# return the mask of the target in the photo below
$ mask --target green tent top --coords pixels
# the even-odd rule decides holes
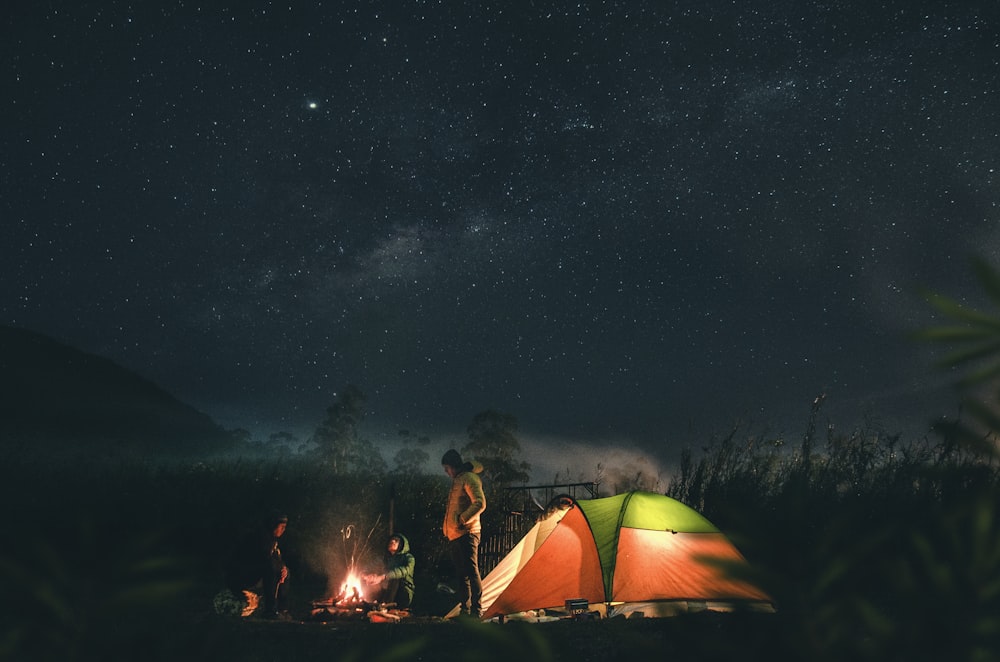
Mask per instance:
[[[674,499],[653,493],[633,491],[610,497],[576,502],[586,518],[596,544],[606,590],[610,595],[615,570],[620,534],[623,529],[640,529],[652,531],[720,534],[719,530],[708,520],[695,510]]]

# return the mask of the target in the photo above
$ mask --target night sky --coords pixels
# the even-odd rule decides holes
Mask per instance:
[[[280,430],[307,437],[345,384],[357,384],[368,396],[367,435],[389,440],[401,429],[436,438],[430,454],[459,443],[473,415],[489,407],[516,415],[531,462],[548,450],[635,449],[653,463],[673,463],[681,446],[701,444],[737,420],[795,439],[802,436],[813,398],[826,393],[823,415],[845,431],[874,418],[892,431],[923,431],[934,416],[957,413],[947,376],[933,369],[932,350],[905,337],[934,318],[916,290],[922,285],[977,304],[969,256],[1000,254],[1000,11],[993,0],[954,2],[935,0],[515,2],[419,1],[296,3],[57,1],[19,4],[3,17],[0,147],[0,322],[36,330],[135,370],[228,428],[245,427],[260,439]]]

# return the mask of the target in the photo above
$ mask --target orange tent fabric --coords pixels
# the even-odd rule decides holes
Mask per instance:
[[[696,511],[668,497],[651,493],[633,492],[600,499],[573,502],[569,509],[557,510],[538,523],[484,580],[483,619],[535,610],[563,608],[567,599],[585,599],[591,604],[644,603],[666,601],[738,601],[771,602],[766,593],[731,570],[746,566],[746,560],[724,534]]]
[[[532,609],[562,607],[567,597],[584,598],[592,602],[603,602],[604,588],[600,571],[595,572],[600,566],[596,548],[585,519],[577,508],[567,513],[521,571],[515,575],[502,594],[498,596],[484,616],[489,618],[491,610],[494,615],[502,613],[515,613]]]
[[[729,577],[717,562],[738,564],[746,561],[743,557],[722,533],[678,533],[632,529],[622,529],[620,539],[611,600],[629,602],[657,600],[740,600],[769,601],[768,595],[753,585]]]

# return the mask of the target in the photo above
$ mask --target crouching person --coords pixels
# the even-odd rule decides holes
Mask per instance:
[[[215,610],[221,614],[238,614],[243,617],[253,615],[289,621],[287,581],[289,574],[278,544],[287,529],[288,517],[279,512],[271,511],[255,529],[247,533],[239,540],[228,561],[225,571],[226,589],[215,597]]]
[[[365,582],[371,585],[381,585],[374,601],[388,604],[394,604],[399,609],[409,609],[413,601],[415,584],[414,583],[415,558],[411,552],[407,538],[401,534],[393,534],[388,540],[385,561],[385,571],[381,574],[372,573],[364,575]]]

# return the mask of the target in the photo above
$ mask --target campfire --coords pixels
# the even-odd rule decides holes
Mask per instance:
[[[372,622],[395,622],[410,614],[407,610],[397,611],[394,603],[390,604],[375,602],[373,598],[366,598],[364,585],[357,569],[357,559],[363,556],[367,548],[371,531],[366,539],[360,540],[354,534],[354,524],[345,526],[341,531],[344,545],[344,554],[348,572],[336,595],[312,601],[311,619],[321,621],[345,619],[356,620],[366,619]],[[373,594],[377,595],[378,587],[372,587]],[[331,594],[336,590],[332,585],[328,589]]]
[[[381,605],[365,600],[361,581],[356,572],[351,571],[341,586],[340,592],[335,596],[312,601],[312,618],[316,620],[329,620],[341,618],[365,618],[370,611],[380,609]]]

